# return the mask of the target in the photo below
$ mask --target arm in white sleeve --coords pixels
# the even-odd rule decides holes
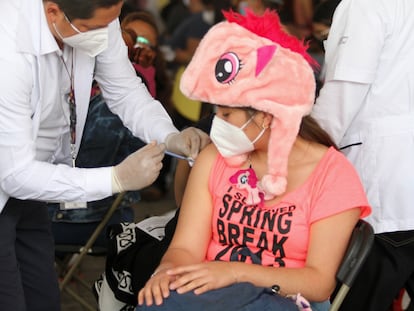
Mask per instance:
[[[111,168],[90,168],[86,169],[80,168],[73,168],[66,165],[58,165],[37,161],[29,161],[26,166],[15,168],[11,173],[1,180],[1,189],[10,196],[21,199],[27,199],[47,201],[72,202],[70,201],[85,202],[101,199],[112,195],[111,172]]]
[[[52,200],[77,201],[96,200],[112,195],[111,180],[111,168],[95,169],[74,169],[65,165],[58,165],[37,161],[35,140],[41,107],[39,102],[36,107],[31,104],[37,101],[32,99],[35,82],[33,69],[36,65],[36,57],[11,52],[4,49],[0,54],[0,84],[2,88],[0,96],[0,196],[3,200],[7,195],[21,199],[36,199],[45,201]]]
[[[363,106],[364,100],[370,88],[370,84],[366,84],[353,82],[343,81],[331,80],[326,82],[322,88],[311,113],[311,116],[315,118],[319,125],[329,133],[336,144],[340,142],[344,136],[353,120]]]
[[[318,122],[332,137],[337,145],[341,141],[357,114],[363,109],[366,97],[370,89],[370,85],[374,82],[383,44],[385,39],[385,32],[377,30],[382,28],[382,19],[378,9],[370,6],[371,2],[363,1],[347,1],[341,1],[335,12],[328,38],[325,44],[325,54],[326,80],[311,114]],[[371,14],[366,14],[366,10],[376,10]]]
[[[118,19],[109,25],[109,48],[98,56],[96,60],[95,75],[95,79],[99,84],[103,95],[110,109],[115,113],[119,115],[125,125],[138,137],[147,142],[154,140],[160,142],[164,142],[166,137],[172,133],[177,133],[178,131],[174,126],[170,117],[162,105],[149,94],[145,85],[137,76],[134,69],[127,56],[127,48],[122,38]]]

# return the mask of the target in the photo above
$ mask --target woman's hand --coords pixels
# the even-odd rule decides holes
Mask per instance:
[[[155,48],[150,48],[146,46],[135,46],[132,52],[132,61],[136,63],[141,65],[142,67],[147,68],[154,65],[156,54]]]
[[[235,272],[234,266],[228,262],[215,261],[211,262],[207,262],[193,265],[182,266],[167,270],[165,273],[175,279],[170,283],[169,288],[171,290],[175,290],[180,294],[192,291],[198,295],[214,289],[225,287],[232,284],[237,283],[237,275]]]
[[[169,275],[165,274],[168,269],[162,269],[153,274],[142,289],[138,292],[138,304],[142,306],[145,302],[147,306],[151,306],[155,302],[156,305],[161,305],[164,299],[168,297],[170,292],[169,287],[171,283],[176,277]]]

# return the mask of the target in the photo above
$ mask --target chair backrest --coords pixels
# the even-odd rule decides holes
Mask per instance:
[[[374,231],[371,225],[367,222],[360,219],[353,230],[346,252],[337,273],[336,277],[340,287],[331,305],[330,311],[334,311],[338,310],[350,288],[353,284],[357,275],[366,259],[374,241]]]

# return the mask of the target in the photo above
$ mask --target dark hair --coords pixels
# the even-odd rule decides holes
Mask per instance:
[[[224,17],[222,12],[223,10],[227,10],[234,9],[230,0],[201,0],[202,4],[206,7],[209,6],[213,9],[214,13],[214,24],[216,24],[224,20]]]
[[[205,6],[209,5],[213,5],[214,4],[214,0],[201,0],[201,3]]]
[[[303,139],[319,143],[328,147],[334,147],[338,149],[336,145],[328,133],[323,129],[320,126],[314,118],[309,115],[303,117],[301,125],[299,130],[299,134]]]
[[[122,19],[121,24],[121,28],[125,28],[126,25],[132,23],[130,22],[138,21],[142,21],[149,25],[155,30],[157,38],[158,38],[159,34],[158,26],[154,17],[152,14],[146,11],[136,11],[128,14]]]
[[[327,26],[331,26],[334,12],[341,0],[328,0],[321,2],[315,7],[314,12],[313,19],[312,17],[313,22],[321,23]]]
[[[65,14],[69,20],[78,19],[87,19],[92,18],[95,12],[99,8],[108,8],[115,5],[124,0],[50,0],[55,3],[56,3]]]
[[[282,6],[283,5],[283,1],[269,0],[262,0],[263,4],[266,8],[278,11]]]
[[[305,115],[302,119],[301,125],[300,126],[298,135],[302,138],[306,140],[318,143],[328,147],[333,147],[337,149],[338,148],[328,133],[323,129],[320,126],[314,118],[309,115]],[[249,117],[260,111],[250,107],[244,107],[240,109],[244,109]]]
[[[171,113],[173,105],[171,101],[172,91],[172,85],[170,77],[167,71],[167,65],[162,53],[159,48],[159,43],[155,47],[156,55],[154,61],[155,73],[156,91],[157,95],[156,97],[163,105],[167,112]],[[135,42],[137,36],[134,31],[125,29],[128,24],[134,21],[142,21],[146,23],[152,27],[155,31],[158,38],[159,34],[159,30],[154,16],[151,12],[145,11],[135,11],[137,12],[132,12],[125,15],[121,22],[121,29],[129,34],[134,42]]]

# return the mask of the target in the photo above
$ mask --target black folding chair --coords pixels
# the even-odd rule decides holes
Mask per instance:
[[[337,311],[342,303],[353,284],[357,275],[366,259],[374,241],[374,231],[371,225],[367,222],[363,220],[359,220],[354,229],[351,236],[345,255],[336,275],[339,287],[330,307],[330,311]]]
[[[85,245],[55,245],[55,251],[58,253],[62,253],[72,255],[77,254],[74,260],[69,261],[69,260],[60,261],[56,258],[56,263],[59,267],[61,279],[59,283],[60,289],[61,292],[65,292],[77,301],[87,310],[93,311],[97,310],[97,305],[92,305],[69,286],[68,285],[69,282],[74,282],[82,286],[93,294],[92,289],[92,284],[89,284],[79,277],[76,272],[79,268],[82,261],[86,255],[91,255],[102,256],[106,255],[107,251],[106,247],[98,246],[94,246],[95,242],[108,223],[111,218],[121,203],[125,193],[123,192],[118,194],[115,200],[110,207],[103,218],[87,241]]]

